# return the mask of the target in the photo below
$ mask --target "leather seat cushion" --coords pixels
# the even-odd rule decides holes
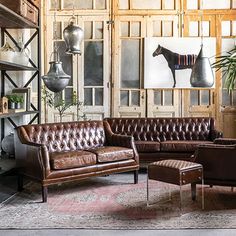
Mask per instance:
[[[172,141],[165,141],[161,142],[161,151],[166,152],[194,152],[196,149],[198,145],[203,144],[208,144],[213,142],[207,141],[203,141],[195,140],[197,141],[187,140],[174,140]]]
[[[90,151],[97,155],[97,162],[100,163],[109,162],[113,162],[122,160],[126,160],[134,158],[134,156],[133,149],[126,148],[124,147],[108,146],[104,146],[95,149],[91,149],[88,151]]]
[[[50,153],[50,163],[51,169],[57,170],[75,168],[80,167],[93,165],[96,164],[96,155],[93,153],[87,151],[77,150],[75,151],[74,151],[54,152]]]
[[[160,143],[156,141],[135,141],[135,144],[138,152],[143,153],[153,152],[160,151]]]

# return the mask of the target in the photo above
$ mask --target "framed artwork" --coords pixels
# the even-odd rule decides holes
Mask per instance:
[[[26,88],[16,88],[12,89],[12,93],[17,94],[23,96],[23,104],[21,108],[22,108],[22,110],[26,111],[30,111],[30,88],[28,87]]]
[[[201,47],[201,38],[186,37],[184,38],[156,37],[145,38],[144,67],[144,89],[159,88],[180,88],[178,89],[187,88],[193,88],[190,83],[190,79],[192,68],[194,64]],[[214,63],[215,59],[216,49],[216,38],[203,38],[203,47],[204,57],[209,57],[210,64]],[[215,77],[215,72],[213,69],[213,73]],[[212,87],[212,89],[215,85],[215,82]]]

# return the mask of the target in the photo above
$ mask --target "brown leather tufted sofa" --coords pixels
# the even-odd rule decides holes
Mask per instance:
[[[186,117],[180,118],[108,118],[104,119],[110,124],[111,129],[115,134],[128,135],[132,135],[134,138],[136,147],[140,158],[140,162],[145,163],[151,162],[163,159],[174,159],[191,160],[191,156],[194,152],[199,144],[212,144],[215,138],[223,137],[221,133],[215,130],[215,123],[213,118],[205,117],[198,117],[196,118]]]
[[[134,171],[134,183],[138,182],[139,159],[132,136],[126,136],[115,134],[111,131],[110,127],[106,121],[85,121],[83,122],[75,122],[63,123],[45,124],[27,125],[16,128],[17,135],[15,135],[16,158],[16,162],[19,172],[18,187],[20,191],[23,187],[23,176],[28,176],[41,183],[42,187],[42,192],[43,202],[47,202],[47,187],[50,185],[70,181],[78,180],[96,176],[120,172]]]

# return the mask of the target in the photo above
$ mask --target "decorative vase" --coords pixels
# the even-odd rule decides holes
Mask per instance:
[[[10,156],[14,156],[15,151],[14,144],[14,135],[15,134],[11,133],[10,134],[4,137],[2,141],[2,150],[8,154]]]
[[[8,103],[8,108],[11,109],[15,109],[16,107],[15,108],[15,103],[10,101]]]
[[[15,109],[20,109],[21,107],[21,103],[15,103]]]

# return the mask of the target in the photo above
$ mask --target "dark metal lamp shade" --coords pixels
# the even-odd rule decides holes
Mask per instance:
[[[84,35],[83,31],[79,26],[75,25],[75,21],[74,23],[75,18],[73,17],[72,17],[69,22],[69,25],[64,29],[63,34],[66,45],[66,53],[71,54],[81,54],[81,49],[80,44],[84,37]]]
[[[58,61],[51,61],[50,63],[49,61],[50,67],[50,68],[47,74],[43,76],[42,77],[43,80],[46,86],[50,91],[55,92],[59,92],[63,90],[68,84],[71,76],[67,75],[64,71],[62,67],[62,62]]]
[[[192,69],[191,77],[190,78],[190,82],[193,88],[194,87],[212,87],[214,83],[214,77],[213,72],[211,67],[210,62],[208,57],[204,57],[203,52],[203,46],[201,46],[201,49],[198,55],[195,63]]]

